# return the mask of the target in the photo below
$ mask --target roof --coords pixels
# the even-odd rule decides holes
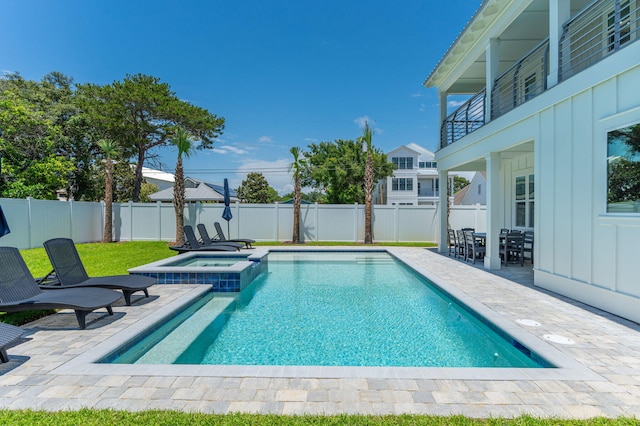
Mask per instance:
[[[387,156],[388,155],[400,149],[406,149],[415,152],[419,157],[424,156],[428,157],[430,161],[435,158],[434,153],[430,151],[415,143],[409,143],[404,145],[399,146],[387,152]]]
[[[190,202],[203,201],[224,202],[224,186],[194,178],[188,177],[185,180],[185,201]],[[151,200],[156,201],[164,201],[169,202],[173,201],[173,187],[171,187],[149,195]],[[239,201],[236,191],[230,188],[230,196],[232,202]]]
[[[166,172],[149,168],[143,167],[142,172],[143,177],[153,179],[160,181],[170,182],[174,182],[175,178],[173,174]]]
[[[486,56],[487,46],[494,40],[499,47],[497,74],[501,74],[522,58],[549,35],[549,0],[483,0],[478,9],[423,83],[427,87],[437,87],[448,94],[472,94],[477,93],[486,86]],[[571,0],[571,14],[576,13],[589,4],[592,0]]]

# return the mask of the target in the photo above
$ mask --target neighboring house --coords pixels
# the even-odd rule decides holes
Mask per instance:
[[[150,184],[155,184],[159,190],[163,190],[168,188],[172,188],[175,180],[174,175],[170,173],[143,167],[142,170],[142,174],[145,181]]]
[[[453,203],[455,205],[474,205],[478,204],[482,205],[486,205],[486,179],[485,172],[475,172],[469,184],[455,193]]]
[[[210,202],[224,202],[224,188],[223,186],[201,180],[195,178],[187,177],[184,179],[185,191],[185,202],[192,202],[201,201]],[[149,195],[151,201],[173,202],[173,186],[155,193]],[[231,202],[239,201],[235,190],[230,189],[230,198]]]
[[[439,176],[437,170],[437,165],[433,153],[414,143],[410,143],[398,147],[387,153],[388,160],[393,163],[395,168],[393,176],[379,182],[374,192],[374,203],[390,205],[431,205],[439,203]]]
[[[640,321],[640,263],[638,259],[640,235],[640,212],[631,205],[640,200],[640,194],[611,199],[611,194],[625,190],[625,175],[617,174],[615,164],[607,164],[607,158],[622,154],[637,171],[640,160],[629,147],[622,135],[640,131],[640,17],[638,0],[485,0],[426,80],[424,86],[437,88],[440,104],[441,144],[435,155],[441,177],[452,171],[486,171],[487,201],[487,249],[485,268],[500,269],[498,233],[501,228],[535,230],[534,283],[538,286],[635,321]],[[451,114],[446,113],[450,95],[468,95],[468,101]],[[446,235],[446,212],[440,211],[440,236]],[[446,238],[440,238],[440,251],[446,251]]]

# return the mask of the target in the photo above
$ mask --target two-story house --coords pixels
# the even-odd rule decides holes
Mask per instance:
[[[498,237],[500,228],[533,229],[535,237],[534,256],[534,281],[536,285],[633,320],[640,321],[640,265],[638,261],[640,234],[640,53],[640,0],[485,0],[426,80],[424,86],[437,88],[440,101],[441,143],[435,156],[441,178],[451,171],[486,171],[487,239],[486,269],[501,268]],[[453,113],[447,115],[447,98],[453,95],[469,95],[466,103]],[[446,235],[446,213],[442,209],[439,235]],[[440,249],[444,251],[447,238],[440,238]]]
[[[375,196],[374,203],[390,205],[431,205],[439,203],[439,178],[434,153],[414,143],[410,143],[398,147],[388,152],[387,157],[394,165],[394,175],[378,183],[378,188],[374,192]]]

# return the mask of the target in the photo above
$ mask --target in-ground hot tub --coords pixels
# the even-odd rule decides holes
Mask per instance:
[[[215,292],[239,292],[252,282],[254,278],[268,269],[267,257],[269,252],[265,249],[256,249],[249,253],[237,252],[193,252],[182,254],[145,265],[129,269],[129,274],[149,276],[157,279],[157,284],[210,284]]]

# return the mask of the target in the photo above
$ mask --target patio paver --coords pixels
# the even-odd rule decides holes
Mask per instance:
[[[299,376],[286,376],[288,369],[229,369],[221,374],[202,368],[175,374],[167,368],[143,366],[137,371],[124,373],[117,366],[103,365],[74,373],[72,366],[95,348],[198,287],[190,285],[157,285],[151,288],[149,300],[135,297],[132,306],[115,306],[115,316],[107,316],[101,311],[88,315],[86,330],[78,330],[73,313],[64,312],[24,325],[26,332],[22,340],[8,350],[10,362],[0,366],[0,408],[13,409],[73,410],[88,407],[130,410],[167,409],[213,413],[245,412],[287,414],[331,414],[344,413],[385,414],[418,413],[440,415],[460,414],[475,417],[514,417],[525,413],[541,417],[587,418],[597,416],[621,416],[640,417],[640,325],[536,288],[527,282],[520,284],[425,249],[394,247],[388,251],[406,260],[415,268],[447,283],[465,296],[479,303],[511,325],[542,341],[547,334],[569,337],[575,344],[568,345],[546,341],[553,349],[574,360],[589,373],[583,377],[551,375],[542,379],[496,370],[494,375],[474,377],[467,372],[464,377],[454,371],[434,374],[422,370],[364,369],[348,373],[336,368],[314,376],[318,370],[308,366]],[[531,327],[517,323],[518,318],[536,320],[541,326]]]

